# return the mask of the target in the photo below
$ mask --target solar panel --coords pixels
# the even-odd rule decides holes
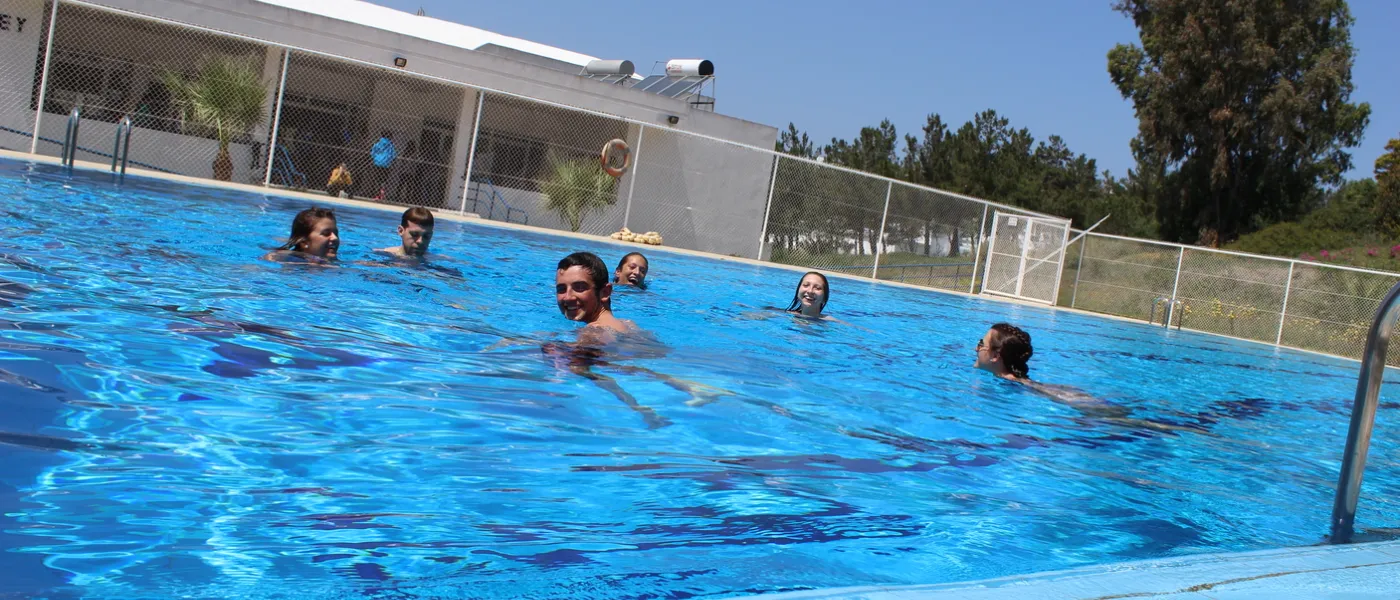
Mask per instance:
[[[690,76],[679,78],[670,78],[671,83],[663,89],[656,91],[659,95],[673,98],[677,98],[693,91],[701,86],[706,78],[697,76]]]
[[[651,88],[660,85],[665,85],[669,78],[664,75],[653,75],[647,77],[632,87],[646,91],[656,91]]]

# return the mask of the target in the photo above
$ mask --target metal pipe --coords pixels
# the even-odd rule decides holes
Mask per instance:
[[[129,153],[130,139],[132,134],[133,126],[128,116],[126,119],[126,128],[122,146],[122,158],[118,175],[118,182],[124,181],[124,176],[126,172],[129,159]]]
[[[984,204],[984,211],[977,234],[977,240],[971,277],[968,294],[975,293],[976,275],[976,264],[980,261],[982,244],[985,239],[984,231],[986,230],[986,222],[988,215],[989,206]],[[985,284],[985,274],[984,276],[984,286]]]
[[[637,150],[632,155],[632,161],[631,176],[629,183],[626,205],[625,206],[623,227],[626,228],[630,226],[630,214],[635,184],[640,168],[640,157],[646,126],[639,126],[639,132],[637,140]]]
[[[40,136],[40,128],[46,100],[47,84],[50,68],[50,62],[54,41],[54,34],[59,0],[52,0],[52,5],[47,34],[47,40],[43,62],[43,68],[40,83],[40,88],[37,103],[30,153],[37,154],[37,146]]]
[[[132,125],[131,116],[125,116],[119,123],[116,129],[112,154],[111,171],[115,174],[119,174],[119,178],[124,178],[129,152],[129,147]]]
[[[79,127],[81,119],[81,107],[74,107],[70,113],[66,129],[64,143],[61,153],[61,164],[66,165],[71,175],[76,154],[76,147],[78,143],[78,139]]]
[[[878,236],[872,244],[872,249],[875,254],[871,277],[873,279],[877,279],[880,259],[880,254],[879,247],[882,240],[885,229],[893,183],[887,183],[887,188],[882,215],[882,219]]]
[[[474,161],[476,154],[476,150],[482,117],[482,113],[484,105],[484,99],[487,94],[483,91],[479,91],[477,107],[474,122],[472,136],[470,142],[468,157],[465,171],[461,205],[458,213],[465,213],[466,200],[470,185],[470,179]],[[474,204],[474,211],[477,207]]]
[[[1275,344],[1280,346],[1286,317],[1289,297],[1291,290],[1291,284],[1293,277],[1295,263],[1289,263],[1288,279],[1285,286],[1285,290],[1281,309],[1279,326]]]
[[[1082,272],[1083,260],[1084,256],[1087,251],[1087,243],[1089,239],[1086,231],[1083,239],[1076,269],[1076,275],[1071,300],[1071,308],[1076,307],[1077,295],[1077,290]]]
[[[766,241],[766,234],[768,230],[768,224],[771,217],[770,213],[774,191],[778,174],[778,168],[781,156],[775,153],[773,159],[773,171],[764,212],[756,260],[762,260],[763,248]]]
[[[279,131],[287,75],[289,64],[290,50],[284,49],[284,53],[279,86],[274,108],[274,118],[270,134],[266,165],[264,185],[269,187],[272,174]],[[294,185],[292,181],[285,182]],[[286,177],[291,177],[289,172]]]
[[[1395,284],[1379,306],[1368,334],[1362,361],[1346,444],[1344,449],[1331,520],[1330,544],[1350,542],[1354,531],[1354,520],[1378,402],[1379,391],[1386,365],[1387,351],[1391,334],[1400,318],[1400,284]]]

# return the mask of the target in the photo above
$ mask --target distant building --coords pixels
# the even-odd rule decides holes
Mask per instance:
[[[192,78],[202,62],[217,55],[244,60],[262,70],[268,118],[252,131],[240,132],[231,143],[234,182],[263,182],[274,113],[279,117],[271,183],[318,189],[338,162],[348,163],[360,182],[369,174],[368,149],[383,133],[390,133],[399,154],[390,201],[485,212],[482,202],[507,206],[541,226],[560,226],[538,207],[541,182],[553,160],[596,160],[603,142],[618,137],[634,145],[641,164],[619,182],[618,193],[647,193],[647,202],[633,205],[631,217],[645,229],[670,229],[667,238],[683,246],[689,231],[760,222],[773,160],[705,137],[771,149],[777,129],[719,114],[701,98],[671,97],[640,87],[640,77],[601,80],[579,75],[594,57],[356,0],[86,0],[81,3],[60,0],[44,103],[43,137],[62,140],[66,115],[75,105],[84,107],[80,146],[109,153],[116,122],[129,114],[135,122],[131,158],[144,166],[208,178],[217,147],[213,134],[186,124],[162,79],[171,74]],[[0,147],[28,151],[38,99],[50,5],[42,0],[5,0],[0,21]],[[469,185],[463,187],[478,102],[477,92],[452,81],[505,93],[486,94]],[[291,47],[282,108],[275,111],[285,47]],[[591,227],[601,230],[620,225],[624,208],[619,206]],[[531,101],[525,98],[626,118],[629,122]],[[42,142],[40,152],[58,155],[57,144]],[[80,160],[108,160],[92,152],[79,152]],[[652,125],[643,135],[637,123]]]

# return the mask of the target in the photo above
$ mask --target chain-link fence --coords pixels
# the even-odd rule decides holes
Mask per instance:
[[[623,228],[660,234],[666,246],[775,261],[954,290],[974,290],[986,244],[988,209],[1019,210],[719,139],[433,77],[138,14],[61,0],[57,8],[51,53],[44,23],[26,23],[25,37],[0,63],[0,75],[11,74],[0,88],[0,108],[9,107],[0,126],[0,144],[23,150],[36,123],[42,134],[37,151],[57,156],[72,110],[81,112],[76,158],[100,162],[111,161],[120,121],[131,118],[130,160],[133,167],[197,177],[471,213],[488,219],[605,236]],[[599,154],[618,140],[630,148],[630,166],[621,173],[607,174]]]
[[[451,203],[461,192],[452,185],[461,129],[470,127],[475,115],[475,94],[463,88],[297,52],[291,52],[277,117],[277,144],[273,152],[269,183],[381,200],[389,203],[456,209]],[[336,172],[343,166],[344,176]]]
[[[970,292],[977,273],[977,250],[982,241],[981,226],[987,215],[987,205],[942,192],[903,184],[893,184],[880,247],[878,278],[956,291]]]
[[[995,215],[1048,216],[697,134],[354,60],[141,15],[67,2],[26,1],[26,16],[0,17],[0,50],[0,148],[59,155],[70,111],[81,111],[76,158],[109,163],[121,122],[131,121],[130,163],[135,168],[472,213],[488,219],[605,236],[620,229],[660,233],[666,246],[746,257],[958,291],[982,289]],[[1378,301],[1400,275],[1233,253],[1090,233],[1062,250],[1034,255],[1063,265],[1056,278],[1034,278],[1033,293],[1077,309],[1141,319],[1175,305],[1173,323],[1192,329],[1353,357],[1358,356]],[[630,166],[619,177],[606,173],[599,154],[616,139],[630,147]],[[1000,281],[1025,283],[1027,272],[995,266]]]
[[[1131,239],[1091,233],[1068,248],[1059,302],[1063,306],[1138,319],[1161,322],[1168,307],[1173,309],[1172,326],[1360,359],[1367,333],[1380,300],[1400,279],[1400,275],[1359,269]],[[1400,350],[1391,348],[1390,364],[1400,364]]]

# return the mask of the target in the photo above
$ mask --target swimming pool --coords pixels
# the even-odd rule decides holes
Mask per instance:
[[[109,598],[191,597],[462,597],[613,598],[724,596],[821,587],[949,582],[1142,558],[1313,544],[1324,535],[1357,367],[1343,360],[1135,323],[836,278],[828,311],[845,323],[799,321],[765,307],[786,305],[800,273],[652,250],[650,291],[621,291],[613,300],[617,312],[653,333],[658,343],[631,346],[593,370],[612,378],[651,412],[635,411],[540,347],[570,339],[576,327],[558,314],[552,293],[554,263],[568,251],[592,249],[612,264],[627,247],[440,221],[432,247],[444,257],[426,268],[388,265],[368,250],[395,244],[396,212],[340,208],[342,269],[260,262],[304,202],[129,178],[122,188],[97,175],[0,162],[0,384],[0,574],[0,595]],[[1085,390],[1112,406],[1077,410],[972,369],[974,346],[989,323],[1020,323],[1035,337],[1032,377]],[[1394,403],[1382,403],[1357,525],[1400,524]],[[659,378],[624,367],[640,367],[732,392],[698,407]]]

